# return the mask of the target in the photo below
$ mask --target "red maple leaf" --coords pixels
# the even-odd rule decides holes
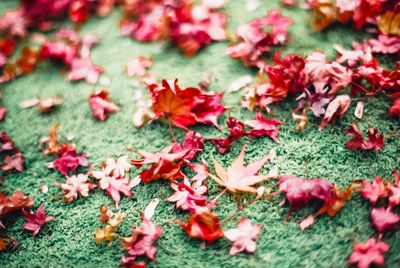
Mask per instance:
[[[5,118],[7,112],[7,108],[4,107],[0,107],[0,121],[3,121]]]
[[[387,188],[390,192],[389,201],[389,208],[392,208],[398,205],[400,205],[400,176],[395,168],[393,171],[395,177],[395,181],[393,185],[390,182],[387,186]]]
[[[2,192],[0,192],[0,216],[8,213],[14,211],[19,210],[23,208],[29,208],[33,206],[34,202],[32,198],[27,196],[22,192],[19,191],[14,193],[9,197]]]
[[[400,97],[396,99],[393,103],[389,110],[389,115],[392,116],[400,116]]]
[[[24,226],[24,230],[25,229],[32,232],[33,236],[36,236],[39,231],[44,224],[52,220],[55,220],[55,217],[51,216],[46,216],[45,210],[43,204],[41,204],[38,208],[36,212],[37,213],[30,213],[22,209],[23,214],[27,222]]]
[[[363,187],[359,191],[364,198],[370,201],[371,204],[376,204],[377,200],[382,197],[384,197],[387,195],[387,191],[385,185],[379,176],[376,176],[372,184],[368,181],[363,180]]]
[[[224,232],[225,237],[229,239],[233,243],[229,253],[230,255],[234,255],[240,252],[245,251],[253,254],[256,250],[256,240],[258,239],[262,226],[261,224],[252,225],[250,221],[244,216],[238,223],[238,227]]]
[[[59,157],[53,161],[53,168],[57,170],[62,174],[65,176],[68,176],[70,170],[74,173],[79,166],[86,166],[88,165],[86,156],[83,154],[79,154],[76,152],[76,148],[74,146],[66,148],[62,147],[59,153]]]
[[[185,137],[180,144],[176,142],[174,142],[174,143],[171,150],[172,153],[180,153],[185,152],[189,150],[184,157],[185,160],[190,161],[196,157],[196,155],[204,149],[204,141],[202,135],[193,131],[190,131],[186,132]]]
[[[203,195],[207,190],[207,186],[198,183],[198,182],[193,180],[191,184],[186,177],[184,181],[178,184],[171,181],[171,187],[175,192],[173,195],[166,199],[167,201],[176,203],[176,207],[184,210],[188,210],[193,213],[200,209],[204,209],[206,207],[212,207],[216,204],[209,202],[211,203],[207,204],[207,197]]]
[[[282,124],[281,121],[277,120],[269,120],[265,119],[261,112],[257,111],[256,114],[256,119],[246,121],[245,124],[253,128],[249,131],[247,133],[252,136],[268,136],[274,140],[275,141],[277,140],[278,132],[277,126]]]
[[[182,148],[178,149],[176,144],[173,144],[156,153],[150,153],[141,151],[133,150],[136,153],[143,157],[139,159],[130,160],[136,167],[140,167],[143,165],[151,165],[150,168],[141,172],[140,177],[143,182],[147,183],[156,180],[161,179],[174,180],[185,177],[181,171],[181,168],[184,162],[185,157],[191,153],[197,153],[197,147],[187,146],[187,150]],[[177,152],[173,152],[174,147]]]
[[[351,100],[349,96],[347,95],[338,95],[334,100],[330,102],[326,109],[326,111],[323,119],[320,125],[319,129],[322,130],[327,124],[333,120],[338,117],[342,117],[346,112],[348,109],[350,105]]]
[[[7,134],[6,132],[2,132],[0,136],[0,142],[1,144],[0,148],[0,152],[12,150],[16,149],[14,147],[14,143],[11,139]]]
[[[380,208],[373,208],[371,212],[371,218],[373,226],[374,226],[379,233],[384,233],[388,231],[396,229],[396,228],[400,222],[400,216],[392,212],[388,209],[382,207]]]
[[[178,127],[185,129],[189,126],[199,123],[212,124],[217,125],[217,117],[225,112],[226,108],[220,104],[222,93],[215,94],[210,92],[206,92],[200,89],[191,87],[191,88],[180,89],[177,79],[172,85],[172,81],[163,80],[161,85],[153,84],[149,86],[149,90],[152,96],[152,105],[157,119],[162,118],[171,119],[173,124]]]
[[[377,129],[369,129],[368,132],[368,136],[369,140],[367,142],[364,137],[358,128],[356,124],[352,124],[352,125],[347,131],[348,135],[353,137],[351,140],[346,143],[346,148],[352,150],[358,149],[367,150],[373,150],[378,151],[382,149],[384,145],[384,138],[383,134],[379,134]]]
[[[102,91],[97,91],[90,95],[89,100],[89,104],[92,110],[92,113],[93,117],[100,121],[105,121],[108,117],[109,113],[113,113],[118,111],[120,108],[109,99],[108,95],[108,91],[104,90],[100,90]]]
[[[373,264],[380,266],[384,264],[384,254],[389,251],[389,245],[382,241],[376,241],[373,237],[362,244],[360,243],[353,245],[353,251],[349,258],[348,263],[351,264],[358,264],[358,268],[369,268]]]
[[[236,35],[240,38],[240,42],[229,47],[226,52],[231,57],[234,59],[241,59],[246,66],[262,66],[263,64],[261,58],[263,55],[271,50],[272,46],[280,45],[286,42],[288,38],[288,28],[292,23],[292,19],[282,16],[279,10],[273,10],[264,17],[255,19],[248,23],[239,27],[236,32]],[[267,32],[268,28],[273,30]]]
[[[185,231],[189,237],[193,238],[197,238],[205,241],[211,243],[220,238],[224,235],[221,229],[218,217],[215,213],[207,209],[205,209],[191,214],[187,222],[178,222]]]
[[[162,233],[161,227],[155,225],[151,220],[154,213],[155,209],[159,202],[159,199],[153,199],[148,205],[145,210],[145,213],[141,213],[142,221],[140,228],[138,227],[132,230],[133,232],[132,236],[126,238],[122,238],[121,243],[123,247],[126,251],[128,255],[122,258],[122,263],[125,265],[129,264],[135,266],[134,262],[138,256],[146,256],[149,260],[154,260],[157,252],[157,248],[153,245],[160,237]]]
[[[233,142],[246,135],[248,134],[244,131],[245,126],[243,122],[240,121],[233,117],[228,117],[227,121],[226,122],[230,135],[226,138],[215,138],[207,139],[207,141],[211,142],[217,149],[219,153],[225,153],[229,150],[232,143]]]
[[[318,178],[307,180],[302,179],[294,176],[284,176],[278,181],[279,187],[279,192],[284,192],[286,195],[286,199],[290,204],[290,211],[286,218],[290,217],[291,212],[305,206],[311,199],[315,198],[320,200],[326,203],[332,202],[333,196],[334,187],[332,183],[322,178]]]
[[[120,198],[120,193],[122,193],[129,198],[132,194],[131,189],[132,188],[141,182],[135,180],[131,181],[126,177],[122,177],[110,176],[104,173],[104,171],[93,171],[92,173],[95,178],[99,180],[99,188],[105,190],[109,196],[111,196],[117,206],[118,206],[121,196]]]
[[[184,175],[181,171],[181,166],[182,168],[183,161],[176,162],[176,163],[162,159],[157,164],[153,164],[151,168],[143,171],[140,173],[140,177],[144,183],[148,183],[154,181],[154,180],[165,179],[174,181],[174,180],[185,177],[184,176]]]
[[[6,171],[11,170],[15,170],[19,172],[22,172],[24,169],[24,157],[21,152],[18,152],[12,155],[6,155],[4,158],[4,163],[1,168],[2,170]]]

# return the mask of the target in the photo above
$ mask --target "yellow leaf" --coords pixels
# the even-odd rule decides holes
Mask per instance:
[[[378,27],[381,33],[392,35],[396,35],[399,36],[400,34],[400,13],[396,13],[389,11],[384,14],[380,16],[379,16],[377,21]]]

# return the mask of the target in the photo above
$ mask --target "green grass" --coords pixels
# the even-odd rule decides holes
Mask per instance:
[[[140,129],[133,128],[132,117],[135,107],[134,95],[137,90],[146,92],[145,88],[132,86],[133,79],[124,75],[124,67],[128,60],[140,55],[151,55],[156,63],[150,70],[158,78],[178,78],[183,85],[194,86],[208,73],[212,75],[211,90],[222,91],[237,77],[248,74],[255,76],[255,71],[244,67],[240,62],[231,60],[225,53],[227,42],[214,43],[201,51],[196,57],[189,59],[183,57],[174,47],[160,43],[143,44],[121,36],[118,27],[120,10],[105,18],[93,18],[83,26],[82,33],[96,33],[102,40],[92,51],[93,62],[106,68],[104,76],[111,78],[109,89],[112,98],[123,108],[104,122],[93,120],[87,100],[95,87],[82,82],[70,84],[54,65],[41,63],[33,74],[18,79],[4,86],[4,104],[9,110],[6,120],[0,123],[0,129],[7,132],[26,157],[26,171],[7,176],[2,191],[9,194],[19,189],[35,199],[35,208],[42,202],[49,215],[57,216],[56,221],[49,222],[35,239],[23,229],[24,217],[10,217],[4,221],[9,226],[7,234],[19,240],[20,246],[17,251],[0,254],[0,267],[117,267],[124,252],[117,239],[112,246],[95,244],[93,235],[95,228],[101,227],[98,208],[108,200],[103,191],[96,190],[87,198],[66,204],[51,197],[61,194],[54,181],[63,182],[63,176],[57,172],[47,169],[45,165],[52,158],[43,158],[37,147],[39,139],[46,135],[51,125],[60,123],[60,135],[73,134],[79,150],[87,153],[89,162],[99,167],[106,158],[129,154],[127,146],[148,151],[157,151],[171,143],[166,122],[155,122]],[[138,211],[142,211],[153,197],[162,199],[153,220],[164,229],[162,236],[157,243],[158,255],[151,267],[344,267],[351,250],[352,244],[376,235],[369,222],[370,205],[357,194],[335,218],[321,217],[311,229],[302,232],[297,223],[317,207],[312,207],[296,212],[289,221],[283,220],[289,207],[279,205],[280,199],[259,201],[244,209],[236,219],[227,223],[224,229],[233,227],[241,216],[247,215],[253,223],[260,223],[264,226],[257,245],[257,252],[253,255],[240,254],[232,257],[228,255],[231,242],[222,239],[202,250],[199,241],[188,238],[179,226],[169,222],[170,218],[187,219],[187,214],[175,210],[173,204],[164,201],[172,192],[167,182],[156,182],[134,188],[133,198],[122,198],[120,208],[127,217],[118,232],[123,236],[131,235],[129,229],[141,223]],[[245,143],[247,147],[246,161],[252,161],[266,155],[272,147],[277,149],[277,157],[272,163],[278,166],[281,174],[291,174],[306,178],[323,177],[341,186],[347,186],[355,179],[373,179],[377,174],[390,181],[392,167],[399,167],[400,137],[386,138],[383,150],[376,152],[347,151],[343,146],[347,140],[344,129],[356,120],[353,114],[355,107],[354,102],[347,115],[333,127],[318,131],[319,120],[314,118],[302,134],[294,130],[296,122],[291,119],[290,110],[296,105],[289,101],[272,107],[274,115],[283,122],[277,144],[267,138],[243,139],[235,143],[227,154],[219,155],[209,143],[201,155],[210,163],[210,152],[227,166]],[[308,11],[297,9],[281,11],[295,21],[290,29],[291,41],[283,53],[297,53],[306,55],[316,49],[322,50],[332,59],[335,54],[331,44],[338,43],[349,48],[353,40],[361,40],[364,35],[346,26],[336,26],[324,32],[315,33],[311,30]],[[381,97],[368,99],[365,103],[364,118],[358,123],[363,131],[372,126],[385,133],[399,133],[399,122],[387,116],[389,101]],[[229,15],[229,30],[234,31],[238,26],[279,6],[279,1],[268,1],[255,11],[250,13],[244,10],[244,0],[228,2],[226,11]],[[44,97],[57,94],[63,95],[65,103],[51,115],[42,115],[35,109],[22,110],[19,106],[20,101],[38,96]],[[400,267],[400,232],[383,237],[392,247],[386,258],[386,267]],[[226,193],[220,200],[216,212],[223,221],[237,211],[235,199]],[[229,113],[242,120],[253,118],[254,113],[236,108],[219,119],[222,126]],[[194,130],[201,132],[205,137],[218,136],[219,132],[208,126],[195,126]],[[240,94],[225,94],[224,103],[232,107],[238,107]],[[208,195],[212,198],[218,194],[218,187],[211,181]],[[41,181],[49,186],[49,192],[45,195],[38,189]],[[14,6],[11,0],[0,3],[0,10]],[[174,128],[175,135],[181,140],[185,132]],[[130,177],[136,176],[141,170],[133,169]],[[262,172],[267,172],[272,165],[268,163]]]

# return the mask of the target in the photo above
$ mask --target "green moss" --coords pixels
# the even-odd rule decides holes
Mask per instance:
[[[100,227],[98,207],[107,201],[106,195],[98,189],[88,198],[67,204],[51,197],[60,193],[53,183],[63,180],[62,174],[46,169],[45,164],[51,158],[43,158],[37,148],[38,139],[46,135],[51,125],[61,123],[60,135],[73,134],[79,150],[87,152],[89,161],[98,167],[107,158],[127,154],[127,146],[148,151],[156,151],[170,144],[168,128],[164,122],[156,122],[139,129],[133,128],[132,117],[135,106],[134,91],[146,89],[132,87],[132,79],[124,75],[124,67],[128,60],[140,55],[151,55],[156,63],[150,70],[159,78],[178,78],[183,85],[195,85],[208,73],[212,75],[211,90],[222,91],[237,77],[248,74],[255,75],[255,71],[248,69],[225,55],[226,42],[215,43],[202,50],[195,58],[186,59],[173,47],[160,43],[143,44],[121,36],[118,29],[119,9],[110,16],[103,19],[93,18],[83,26],[82,32],[96,33],[101,39],[101,43],[93,49],[92,59],[94,63],[104,66],[106,76],[112,80],[108,89],[113,98],[123,109],[102,123],[93,120],[87,101],[94,87],[83,82],[69,83],[54,65],[42,63],[34,73],[4,86],[4,104],[9,110],[5,122],[0,123],[0,128],[8,133],[26,157],[26,172],[7,176],[3,189],[8,195],[19,188],[35,199],[35,207],[43,202],[49,215],[57,216],[57,220],[49,223],[36,238],[21,230],[24,220],[20,217],[8,218],[7,223],[17,220],[9,227],[8,235],[18,238],[21,244],[18,251],[0,254],[0,267],[47,267],[52,266],[73,267],[114,267],[119,265],[123,251],[117,240],[112,246],[95,244],[93,236],[95,228]],[[279,200],[264,200],[252,204],[239,214],[250,218],[252,222],[264,225],[258,244],[258,251],[253,255],[228,256],[230,241],[222,240],[201,250],[199,241],[189,239],[179,227],[168,220],[176,218],[186,220],[187,214],[175,211],[173,204],[161,201],[155,216],[155,222],[163,228],[163,235],[157,243],[159,252],[156,261],[150,266],[159,267],[307,267],[344,267],[354,241],[363,241],[375,234],[369,223],[369,205],[356,194],[336,218],[321,217],[311,229],[301,232],[297,223],[315,208],[304,209],[294,214],[289,222],[283,220],[289,208],[278,205]],[[376,174],[391,180],[391,168],[399,167],[400,137],[387,137],[384,149],[376,153],[344,150],[344,144],[348,139],[343,130],[354,121],[354,104],[345,117],[333,127],[318,131],[319,120],[314,119],[302,134],[293,130],[296,124],[291,118],[290,111],[295,106],[291,101],[273,107],[273,113],[285,123],[281,128],[277,144],[267,138],[238,140],[228,154],[220,155],[208,143],[202,155],[209,162],[210,151],[227,166],[239,152],[243,143],[247,145],[246,162],[259,158],[275,147],[278,155],[274,162],[283,174],[291,174],[306,178],[323,177],[342,186],[349,185],[354,178],[373,179]],[[284,52],[306,54],[316,49],[323,50],[331,59],[335,53],[331,45],[337,42],[348,48],[354,39],[362,39],[365,35],[345,26],[338,26],[319,33],[311,32],[308,11],[297,9],[282,11],[295,21],[291,29],[291,42]],[[132,199],[122,198],[121,209],[128,217],[118,231],[124,236],[130,235],[129,229],[140,222],[138,211],[142,211],[154,196],[163,199],[172,193],[166,181],[135,187]],[[399,123],[387,116],[388,100],[380,97],[368,99],[365,104],[365,117],[358,123],[363,130],[373,126],[385,133],[399,133]],[[229,28],[233,32],[237,26],[262,15],[278,5],[279,1],[267,1],[253,13],[245,12],[243,1],[229,1],[225,11],[230,15]],[[34,109],[23,110],[18,106],[21,101],[37,96],[44,97],[57,94],[63,95],[65,103],[51,115],[42,115]],[[392,247],[386,258],[387,267],[400,267],[400,232],[383,237]],[[238,210],[232,196],[223,195],[216,210],[222,219],[226,219]],[[212,127],[198,126],[193,128],[207,137],[221,135]],[[229,112],[243,120],[252,118],[254,114],[239,108]],[[223,101],[230,106],[238,106],[239,94],[226,94]],[[210,181],[209,197],[218,195],[218,187]],[[50,187],[46,195],[38,190],[42,181]],[[0,10],[12,7],[12,1],[1,1]],[[184,134],[180,129],[174,129],[177,137],[182,138]],[[235,219],[223,227],[229,228],[237,224]],[[140,170],[132,169],[132,177],[138,174]],[[264,168],[263,173],[270,168],[270,164]],[[220,122],[224,124],[225,114]]]

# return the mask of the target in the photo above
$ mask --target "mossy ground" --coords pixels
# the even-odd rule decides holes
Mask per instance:
[[[18,189],[35,198],[35,208],[43,202],[49,215],[57,216],[57,220],[47,224],[35,239],[23,229],[24,217],[10,217],[4,221],[9,227],[8,235],[17,238],[21,244],[18,251],[0,254],[0,267],[117,267],[124,252],[117,240],[111,245],[96,245],[93,236],[95,228],[100,227],[98,207],[102,206],[108,199],[104,192],[96,190],[89,197],[68,204],[52,197],[61,194],[54,182],[64,180],[62,175],[46,168],[45,164],[51,158],[43,158],[37,147],[40,138],[47,135],[50,125],[60,123],[60,135],[73,134],[79,150],[88,153],[89,162],[99,167],[106,158],[129,154],[127,146],[147,151],[157,151],[171,143],[166,122],[155,122],[140,129],[133,128],[132,117],[135,107],[134,91],[146,89],[132,86],[132,79],[124,75],[124,67],[128,60],[140,55],[151,55],[155,62],[151,70],[158,78],[178,78],[181,84],[189,86],[196,85],[208,73],[212,75],[211,90],[222,91],[237,77],[248,74],[255,76],[255,71],[247,68],[225,55],[226,42],[215,43],[202,50],[195,58],[187,59],[174,47],[160,43],[143,44],[121,36],[118,27],[119,9],[107,18],[93,18],[82,27],[81,33],[95,33],[102,40],[92,51],[93,62],[105,68],[105,75],[111,79],[109,90],[112,98],[123,107],[121,111],[113,115],[105,122],[98,122],[92,118],[87,99],[95,87],[82,82],[70,83],[53,64],[40,64],[35,72],[4,86],[4,104],[9,110],[6,120],[0,124],[0,129],[7,132],[26,157],[26,171],[7,176],[2,191],[9,194]],[[179,226],[168,221],[175,218],[185,220],[188,214],[176,211],[173,204],[161,201],[153,221],[164,229],[162,236],[157,243],[158,253],[156,261],[149,265],[153,267],[344,267],[351,250],[352,244],[376,235],[369,222],[370,205],[355,193],[353,198],[335,218],[321,217],[311,229],[302,232],[297,223],[317,207],[304,209],[294,214],[289,222],[283,219],[289,209],[278,205],[280,199],[259,201],[244,209],[238,217],[246,215],[254,223],[260,223],[264,226],[254,255],[240,254],[232,257],[228,255],[230,243],[223,239],[201,250],[199,241],[188,238]],[[283,121],[277,144],[267,138],[244,139],[236,142],[227,154],[221,155],[208,143],[202,155],[210,164],[210,152],[227,166],[245,143],[247,147],[246,161],[252,161],[266,155],[272,147],[277,149],[277,157],[272,163],[278,166],[281,174],[292,174],[304,178],[323,177],[341,186],[347,186],[355,179],[372,179],[377,175],[392,180],[391,169],[399,166],[400,137],[386,137],[386,146],[379,152],[348,151],[343,147],[347,139],[344,131],[354,120],[354,103],[346,116],[333,127],[318,131],[319,119],[313,119],[303,133],[294,131],[296,122],[291,119],[290,111],[296,104],[288,101],[273,107],[273,115]],[[312,32],[310,25],[308,11],[298,9],[282,9],[283,14],[292,18],[295,24],[290,28],[290,44],[282,50],[286,53],[306,54],[316,49],[322,50],[332,59],[335,54],[331,44],[338,43],[349,48],[353,40],[360,40],[366,35],[355,31],[350,26],[335,26],[324,32]],[[163,200],[172,193],[167,182],[157,182],[136,187],[132,198],[123,198],[120,204],[121,209],[127,216],[118,232],[124,236],[130,235],[130,228],[140,223],[138,211],[142,211],[152,198],[157,197]],[[387,116],[389,101],[381,97],[366,100],[364,117],[358,124],[364,132],[368,127],[376,127],[383,133],[399,133],[399,122]],[[266,1],[254,12],[244,11],[244,0],[228,2],[225,9],[229,16],[229,30],[234,31],[238,26],[279,6],[279,1]],[[66,102],[51,115],[42,115],[34,109],[23,110],[18,106],[21,101],[38,96],[42,97],[61,94]],[[400,267],[400,232],[383,237],[391,246],[391,250],[386,256],[386,267]],[[229,218],[238,208],[232,196],[225,194],[220,200],[216,211],[222,220]],[[243,120],[253,118],[254,114],[239,108],[234,108],[220,119],[222,126],[229,113]],[[207,126],[197,126],[192,128],[207,137],[222,135],[216,130]],[[224,103],[229,106],[238,107],[240,94],[225,94]],[[13,0],[0,2],[0,13],[16,4]],[[210,181],[209,197],[215,197],[219,192],[218,187]],[[49,185],[49,193],[43,194],[39,189],[40,182]],[[236,224],[238,218],[227,223],[223,228],[230,228]],[[173,129],[178,139],[183,137],[184,131]],[[140,170],[132,169],[131,176],[137,175]],[[268,163],[262,172],[266,172],[272,166]]]

